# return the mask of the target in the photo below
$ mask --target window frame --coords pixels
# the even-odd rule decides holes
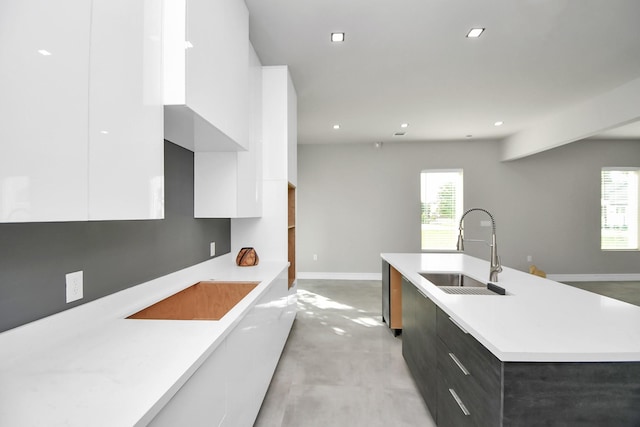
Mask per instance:
[[[459,225],[459,221],[464,211],[464,168],[451,168],[443,169],[441,168],[433,169],[424,169],[420,171],[420,247],[422,252],[451,252],[456,251],[456,245]],[[428,191],[426,183],[426,175],[431,174],[442,174],[444,173],[453,173],[458,174],[455,198],[455,211],[454,218],[450,219],[443,218],[452,222],[449,229],[444,230],[451,232],[451,239],[450,246],[442,247],[443,240],[436,240],[434,245],[426,245],[425,232],[426,232],[424,219],[425,211],[424,206],[429,200],[425,201],[426,191]]]
[[[601,202],[600,209],[600,250],[604,252],[635,252],[640,251],[640,167],[602,167],[600,175],[600,184],[601,188],[600,195]],[[635,206],[631,207],[636,209],[631,215],[631,223],[635,232],[635,246],[621,247],[616,247],[613,245],[607,245],[602,241],[606,238],[605,234],[615,226],[606,227],[607,219],[608,215],[605,215],[605,189],[604,174],[611,171],[628,172],[635,172]],[[607,209],[610,211],[613,209]]]

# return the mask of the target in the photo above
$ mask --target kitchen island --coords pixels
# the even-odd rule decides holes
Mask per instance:
[[[459,273],[487,283],[490,263],[461,253],[399,254],[384,253],[381,259],[402,274],[402,317],[403,355],[438,426],[530,426],[539,425],[590,426],[640,426],[640,307],[632,305],[508,268],[499,275],[498,285],[506,290],[506,295],[449,295],[419,273]]]
[[[254,267],[237,267],[232,256],[227,254],[49,317],[0,334],[0,426],[168,426],[183,425],[250,426],[254,422],[295,317],[296,287],[288,289],[287,262],[264,262]],[[219,320],[140,320],[127,317],[202,280],[208,281],[249,282],[258,284]]]

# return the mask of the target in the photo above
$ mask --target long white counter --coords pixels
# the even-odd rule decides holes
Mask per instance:
[[[421,276],[421,272],[451,273],[460,272],[475,279],[487,282],[489,275],[489,262],[459,253],[382,253],[382,257],[488,349],[502,362],[605,362],[640,361],[640,307],[505,267],[497,283],[507,291],[507,295],[455,295],[446,293]]]
[[[130,426],[147,425],[256,304],[275,284],[282,285],[287,300],[286,262],[261,263],[258,267],[236,267],[231,256],[225,255],[38,321],[0,334],[0,426]],[[199,281],[211,279],[229,281],[258,281],[262,282],[219,321],[127,320],[127,316]],[[294,310],[290,315],[295,316],[295,289],[291,290],[289,298],[294,300],[277,302]]]

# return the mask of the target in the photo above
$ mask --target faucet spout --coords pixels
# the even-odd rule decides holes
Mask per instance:
[[[464,243],[463,222],[466,215],[473,211],[480,211],[485,213],[490,217],[492,224],[492,234],[490,248],[490,276],[489,280],[492,282],[498,282],[498,275],[502,270],[500,259],[497,254],[496,231],[495,219],[489,211],[481,208],[472,208],[464,212],[459,223],[459,232],[457,244],[457,251],[464,251]]]

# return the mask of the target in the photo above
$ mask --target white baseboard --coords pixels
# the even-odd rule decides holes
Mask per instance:
[[[546,278],[559,282],[584,282],[617,281],[640,281],[640,274],[632,273],[628,274],[548,274]],[[381,273],[358,273],[336,272],[297,272],[297,279],[333,280],[381,280]]]
[[[640,281],[640,274],[631,273],[629,274],[548,274],[547,278],[554,281],[561,282],[584,282],[617,281]],[[327,280],[381,280],[381,273],[359,273],[337,272],[297,272],[297,279],[304,279]]]
[[[378,281],[382,279],[382,273],[355,273],[333,272],[297,272],[297,278],[300,279],[331,280],[378,280]]]
[[[640,281],[640,274],[548,274],[547,278],[554,281],[561,282],[589,282],[612,281]]]

